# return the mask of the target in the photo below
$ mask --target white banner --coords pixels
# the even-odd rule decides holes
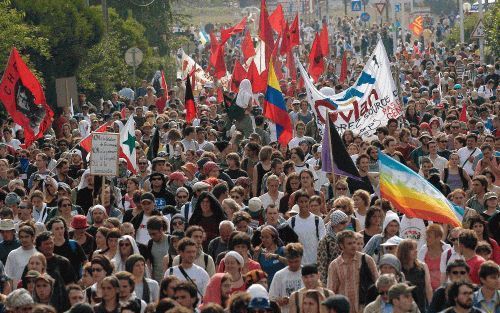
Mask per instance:
[[[300,62],[297,63],[305,83],[308,99],[312,107],[313,112],[316,116],[317,120],[324,123],[327,110],[334,112],[335,126],[341,135],[348,128],[363,137],[369,137],[373,135],[377,127],[386,125],[389,118],[398,118],[402,112],[402,108],[391,72],[390,65],[385,49],[380,39],[375,49],[357,80],[355,84],[339,94],[331,95],[320,92],[313,84],[306,71]]]

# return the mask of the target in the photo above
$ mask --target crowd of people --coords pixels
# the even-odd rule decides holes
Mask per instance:
[[[500,129],[498,91],[500,63],[482,64],[475,46],[447,47],[440,41],[425,43],[407,38],[391,59],[398,68],[404,115],[378,128],[371,138],[363,138],[349,129],[342,134],[344,144],[359,172],[361,181],[321,171],[321,137],[311,104],[295,80],[283,79],[280,84],[294,129],[294,138],[286,145],[273,141],[263,113],[264,94],[249,96],[227,93],[239,103],[246,100],[244,113],[233,120],[217,100],[214,84],[206,84],[196,97],[197,115],[192,124],[185,123],[185,83],[180,77],[168,91],[146,81],[135,91],[125,85],[105,101],[93,104],[80,93],[73,116],[68,109],[58,112],[50,130],[31,146],[23,148],[23,132],[10,117],[3,121],[0,148],[0,300],[2,312],[100,312],[308,313],[499,312],[500,218],[498,200],[500,193]],[[379,150],[415,170],[464,212],[461,228],[401,215],[389,201],[380,198],[377,179]],[[316,85],[342,91],[354,82],[362,64],[380,36],[388,45],[387,29],[376,25],[362,35],[357,21],[346,18],[332,25],[332,61]],[[135,121],[135,166],[120,158],[118,176],[102,178],[90,174],[88,152],[78,143],[107,122],[109,132],[119,132],[130,115]],[[347,82],[340,83],[335,59],[347,50],[352,61]],[[443,17],[438,39],[442,38],[450,21]],[[466,119],[461,118],[462,107],[466,107]]]

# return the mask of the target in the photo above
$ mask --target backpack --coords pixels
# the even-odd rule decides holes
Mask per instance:
[[[203,252],[204,260],[204,269],[206,272],[208,265],[208,259],[209,255]],[[173,267],[170,267],[169,271],[169,275],[173,275]],[[182,260],[179,254],[179,263],[180,265]]]
[[[317,216],[315,216],[315,220],[316,236],[318,241],[320,240],[319,235],[319,217]],[[291,219],[291,227],[294,231],[295,225],[295,221],[296,217],[294,215]]]

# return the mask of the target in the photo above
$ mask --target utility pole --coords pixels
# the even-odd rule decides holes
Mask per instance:
[[[464,19],[463,4],[463,0],[459,0],[458,3],[459,1],[458,7],[459,5],[460,24],[460,41],[462,45],[465,41],[464,28]],[[482,0],[478,0],[480,1]]]
[[[393,31],[392,37],[393,39],[393,53],[394,57],[396,55],[397,47],[397,39],[398,29],[396,25],[396,11],[395,13],[396,7],[396,1],[399,1],[397,0],[393,0],[391,4],[390,2],[391,7],[391,11],[392,27],[391,27]],[[389,5],[389,3],[385,4],[388,5]]]
[[[107,0],[102,0],[102,5],[103,17],[105,25],[105,33],[106,35],[109,31],[109,18],[108,11]]]
[[[479,38],[480,52],[480,63],[483,64],[484,64],[484,36]],[[483,0],[478,0],[478,6],[479,20],[482,21],[483,21]]]

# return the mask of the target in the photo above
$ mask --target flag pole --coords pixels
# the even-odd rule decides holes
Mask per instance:
[[[332,152],[333,148],[330,144],[330,164],[332,171],[332,182],[333,196],[333,200],[335,200],[336,196],[335,187],[336,181],[336,177],[334,167],[333,153]],[[330,119],[329,115],[330,111],[327,107],[326,113],[325,130],[329,132],[328,135],[329,141],[331,142],[330,134],[329,130],[330,130]]]

